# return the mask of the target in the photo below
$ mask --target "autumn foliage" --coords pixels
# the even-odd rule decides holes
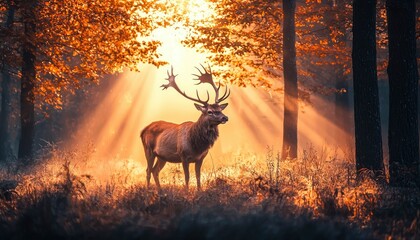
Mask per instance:
[[[277,80],[282,78],[282,30],[283,18],[281,1],[247,1],[211,0],[208,7],[215,12],[210,19],[196,21],[186,18],[184,23],[190,30],[190,34],[184,42],[187,46],[196,47],[201,51],[209,53],[211,62],[215,65],[220,66],[219,74],[232,84],[258,86],[271,90],[281,90]],[[308,101],[308,94],[312,92],[326,94],[346,90],[334,87],[334,81],[338,78],[347,78],[351,71],[351,48],[352,6],[351,1],[326,1],[308,0],[303,2],[298,2],[296,12],[296,41],[298,78],[300,85],[300,98]],[[385,49],[387,41],[384,37],[386,22],[384,11],[385,7],[383,1],[379,1],[378,8],[378,48]],[[385,73],[385,59],[379,55],[378,68],[380,76]]]
[[[161,14],[167,6],[158,4],[153,1],[136,1],[132,0],[124,1],[78,1],[70,0],[60,1],[40,0],[32,3],[23,1],[9,1],[9,6],[2,0],[0,16],[2,21],[7,17],[11,8],[15,9],[15,22],[10,29],[3,29],[2,40],[10,44],[2,44],[2,65],[8,65],[13,67],[12,72],[19,76],[22,59],[21,45],[25,42],[31,42],[34,48],[36,75],[36,87],[34,91],[35,96],[39,99],[38,106],[49,106],[62,107],[62,92],[74,91],[90,82],[98,82],[103,75],[120,72],[124,69],[138,70],[139,63],[148,63],[158,66],[164,64],[156,50],[161,42],[149,38],[153,30],[160,26],[168,24],[168,19]],[[19,23],[26,18],[23,10],[30,7],[34,7],[35,19],[29,20],[36,25],[34,36],[23,36],[25,26]]]

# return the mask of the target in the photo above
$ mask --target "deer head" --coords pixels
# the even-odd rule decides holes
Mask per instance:
[[[194,79],[199,81],[196,85],[206,83],[211,85],[215,92],[215,101],[212,105],[208,103],[210,98],[208,90],[207,93],[207,98],[205,101],[201,99],[199,95],[198,90],[196,90],[196,94],[197,98],[189,97],[185,92],[180,89],[175,80],[176,76],[173,72],[173,67],[171,67],[171,72],[167,71],[168,76],[169,77],[165,79],[168,80],[168,83],[161,86],[164,90],[170,87],[174,88],[176,91],[186,98],[190,100],[195,102],[194,104],[197,110],[198,110],[202,113],[201,117],[202,117],[212,125],[224,124],[228,121],[228,117],[221,112],[227,107],[228,103],[220,104],[220,103],[228,98],[230,94],[230,90],[226,87],[223,95],[219,98],[219,92],[221,85],[216,86],[213,80],[212,74],[210,66],[206,69],[203,65],[200,64],[203,69],[203,71],[196,67],[196,68],[200,74],[192,74],[197,77]]]

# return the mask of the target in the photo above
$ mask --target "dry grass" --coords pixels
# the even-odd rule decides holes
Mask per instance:
[[[419,239],[420,202],[418,189],[394,189],[387,186],[384,180],[373,178],[369,171],[362,172],[357,180],[352,156],[338,157],[337,150],[322,149],[318,150],[310,145],[301,155],[302,159],[280,160],[278,154],[269,147],[264,155],[241,152],[222,157],[221,161],[228,163],[203,171],[204,192],[196,192],[194,186],[187,192],[183,191],[183,175],[180,166],[168,164],[160,176],[165,187],[160,194],[154,188],[146,189],[144,185],[144,164],[131,159],[114,159],[95,161],[91,160],[92,146],[86,147],[84,151],[74,152],[63,152],[51,146],[31,168],[9,165],[3,167],[0,177],[17,181],[18,185],[12,195],[12,199],[0,199],[0,230],[2,239],[146,239],[357,239]]]

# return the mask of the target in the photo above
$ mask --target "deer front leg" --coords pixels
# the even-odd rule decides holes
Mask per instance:
[[[200,178],[201,174],[201,167],[203,160],[204,159],[199,159],[195,164],[195,169],[197,184],[197,191],[201,191],[201,182]]]
[[[182,163],[183,168],[185,177],[185,190],[187,190],[188,192],[189,182],[189,165],[188,161],[183,160]]]

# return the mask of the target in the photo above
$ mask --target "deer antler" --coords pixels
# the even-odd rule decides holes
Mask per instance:
[[[170,74],[167,70],[168,78],[165,79],[170,83],[161,85],[162,89],[164,90],[170,87],[172,87],[179,93],[183,96],[188,99],[199,103],[205,105],[207,105],[209,100],[209,94],[207,91],[207,100],[205,101],[201,100],[198,93],[198,90],[196,90],[196,92],[197,98],[192,98],[185,94],[185,91],[181,91],[177,84],[175,80],[175,77],[178,75],[174,75],[173,71],[173,67],[171,65],[171,72]]]
[[[213,88],[216,94],[215,97],[215,103],[219,103],[225,100],[230,94],[230,90],[226,87],[225,91],[222,97],[219,100],[219,91],[221,86],[219,82],[219,86],[216,86],[213,80],[212,75],[211,67],[209,65],[208,68],[208,72],[207,69],[201,64],[199,65],[203,68],[204,72],[202,72],[199,68],[195,67],[200,73],[200,75],[196,74],[192,74],[198,78],[194,79],[200,81],[195,85],[198,85],[202,83],[206,83],[210,84]]]

